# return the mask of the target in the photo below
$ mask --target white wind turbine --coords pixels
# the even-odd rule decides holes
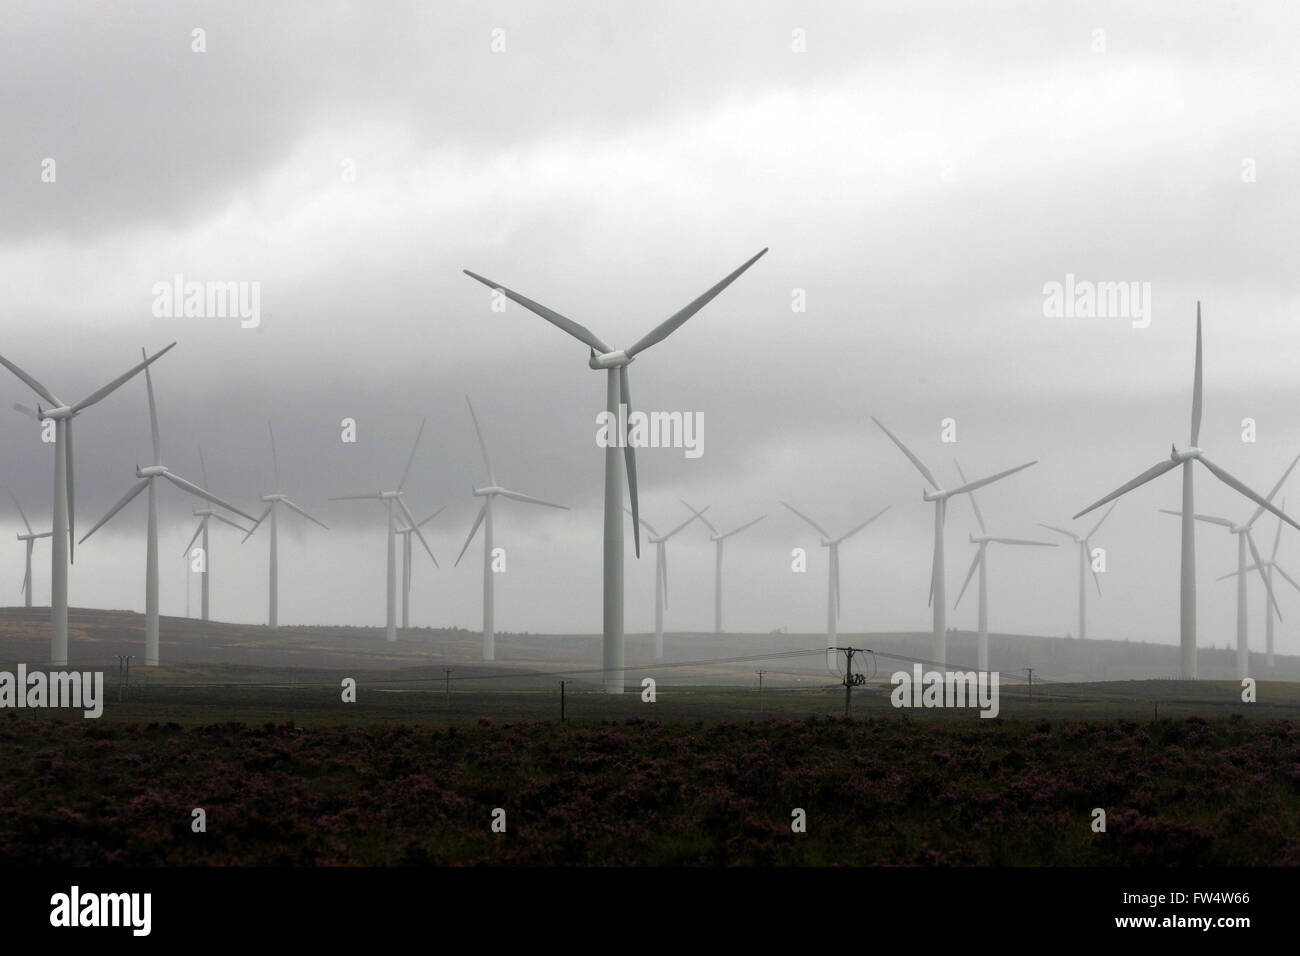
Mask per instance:
[[[666,562],[666,542],[698,518],[700,514],[694,514],[666,534],[660,535],[648,521],[641,519],[642,523],[650,533],[647,542],[656,545],[655,625],[656,629],[655,652],[655,659],[662,659],[664,655],[664,641],[663,618],[668,599],[667,569]],[[630,509],[624,508],[625,512],[631,516]]]
[[[933,620],[934,660],[940,669],[946,668],[946,610],[945,587],[944,534],[947,500],[953,496],[975,490],[1036,464],[1035,460],[951,489],[943,489],[929,469],[891,432],[878,419],[871,418],[914,465],[934,490],[922,490],[922,500],[934,502],[935,507],[933,556],[930,589],[930,599]]]
[[[1300,530],[1300,526],[1264,498],[1209,460],[1197,445],[1202,417],[1202,340],[1200,306],[1197,302],[1197,329],[1190,438],[1189,446],[1181,450],[1172,445],[1170,456],[1075,515],[1075,519],[1177,467],[1182,467],[1183,499],[1181,513],[1180,627],[1181,675],[1183,679],[1197,679],[1195,552],[1193,474],[1192,464],[1198,461],[1218,479]]]
[[[234,513],[253,520],[251,516],[200,487],[168,470],[162,463],[160,435],[155,401],[150,372],[146,366],[145,370],[154,463],[144,468],[136,466],[137,481],[117,503],[79,541],[83,543],[143,491],[148,490],[145,607],[145,666],[157,666],[159,662],[158,550],[156,485],[158,478],[164,478],[187,493],[214,503]]]
[[[403,499],[404,489],[427,419],[422,421],[415,442],[396,490],[334,497],[329,500],[379,500],[386,506],[388,519],[387,550],[386,629],[386,641],[396,642],[396,514],[394,506],[398,509],[437,567],[436,558],[419,528],[419,524],[409,510]]]
[[[282,505],[297,513],[328,531],[327,526],[291,500],[280,490],[282,486],[278,465],[278,456],[272,426],[268,420],[268,430],[272,452],[275,489],[273,493],[261,495],[259,500],[268,504],[241,541],[245,543],[266,518],[270,517],[269,566],[269,603],[268,626],[272,629],[278,628],[278,506]]]
[[[623,560],[622,489],[625,467],[633,518],[635,554],[640,555],[639,517],[634,448],[620,435],[624,457],[619,456],[618,442],[610,442],[605,450],[604,542],[603,565],[603,690],[607,693],[624,693]],[[620,406],[631,408],[627,366],[641,352],[666,338],[718,295],[766,252],[765,248],[710,289],[655,328],[629,348],[614,351],[588,329],[554,311],[468,270],[467,275],[508,297],[587,345],[590,351],[588,364],[591,369],[607,371],[606,409],[611,421],[618,421]]]
[[[1056,543],[1034,540],[993,536],[989,535],[974,492],[970,491],[968,495],[981,532],[980,536],[970,535],[970,543],[977,545],[976,554],[954,604],[955,610],[978,568],[979,573],[978,636],[978,671],[984,673],[989,672],[989,655],[987,601],[987,547],[992,543],[1014,546],[1034,546],[1057,547]],[[966,480],[959,464],[954,461],[960,478],[964,484]]]
[[[891,507],[887,506],[847,532],[835,538],[822,526],[784,501],[780,501],[782,505],[816,530],[821,536],[820,545],[829,549],[829,559],[827,621],[827,648],[830,653],[837,643],[837,628],[841,605],[839,548],[842,543],[874,521]]]
[[[41,538],[52,537],[53,531],[38,533],[34,532],[23,510],[16,497],[9,491],[10,496],[22,519],[27,530],[26,534],[18,532],[17,539],[26,543],[25,575],[21,591],[25,594],[25,607],[32,608],[32,561],[34,544],[36,540]]]
[[[1270,587],[1266,588],[1265,605],[1267,666],[1274,667],[1274,627],[1273,620],[1275,613],[1281,619],[1272,592],[1273,572],[1275,571],[1299,592],[1300,585],[1276,560],[1279,548],[1283,522],[1279,519],[1270,557],[1262,566]],[[1244,578],[1245,574],[1236,571],[1220,577],[1216,580],[1223,580],[1233,577]],[[1246,568],[1246,574],[1260,566],[1256,564]],[[1285,512],[1285,498],[1282,503],[1282,508]]]
[[[1237,678],[1241,680],[1249,677],[1248,621],[1247,614],[1247,569],[1246,552],[1248,547],[1254,561],[1254,565],[1265,585],[1266,596],[1280,620],[1281,615],[1272,590],[1270,579],[1251,532],[1252,526],[1264,512],[1264,507],[1257,507],[1248,521],[1241,525],[1221,517],[1197,513],[1193,515],[1193,519],[1225,527],[1237,537],[1238,564],[1237,571],[1237,617],[1236,650]],[[1266,497],[1270,503],[1300,459],[1298,455]],[[1181,511],[1160,508],[1162,513],[1181,517]],[[1270,617],[1266,608],[1266,621]]]
[[[49,420],[55,422],[55,461],[53,507],[51,598],[51,666],[67,666],[68,566],[73,560],[73,539],[75,524],[74,466],[72,420],[82,411],[106,397],[143,369],[175,346],[174,342],[77,403],[66,404],[37,380],[1,355],[0,362],[37,393],[43,401],[49,402],[55,407],[47,409],[39,405],[35,416],[39,420]]]
[[[402,574],[402,628],[405,630],[410,628],[409,618],[410,596],[412,580],[412,550],[411,537],[416,526],[404,524],[397,529],[396,534],[401,538],[403,555]],[[442,506],[418,523],[418,527],[423,527],[431,521],[446,508]]]
[[[725,533],[718,532],[717,528],[703,516],[703,510],[698,510],[683,500],[682,504],[692,511],[710,531],[710,540],[714,542],[716,547],[715,556],[715,634],[723,634],[722,615],[722,576],[723,554],[725,540],[747,529],[764,519],[767,515],[762,515]]]
[[[1118,503],[1113,503],[1110,507],[1096,523],[1085,535],[1081,536],[1072,531],[1055,526],[1039,523],[1039,526],[1066,536],[1078,545],[1079,569],[1078,638],[1086,639],[1086,612],[1087,596],[1086,581],[1087,575],[1090,571],[1099,596],[1101,592],[1098,574],[1092,565],[1092,550],[1091,541]]]
[[[564,510],[568,510],[567,506],[552,503],[521,493],[505,489],[498,484],[472,404],[467,395],[466,399],[473,422],[483,458],[488,480],[488,486],[472,489],[473,496],[485,498],[454,566],[458,566],[481,524],[484,530],[483,595],[483,661],[495,660],[495,640],[494,617],[495,605],[493,560],[494,541],[493,504],[497,496],[532,504]]]
[[[209,620],[210,574],[211,553],[209,547],[209,521],[214,518],[245,533],[245,537],[253,532],[247,529],[212,508],[194,509],[194,516],[201,518],[193,536],[182,553],[189,559],[191,550],[201,534],[202,538],[201,550],[202,554],[201,591],[201,620],[205,622]],[[200,447],[199,454],[202,480],[205,487],[209,484],[204,458]],[[189,584],[187,579],[187,618],[188,614]]]

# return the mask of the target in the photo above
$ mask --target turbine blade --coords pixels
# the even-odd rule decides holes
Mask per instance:
[[[698,514],[693,514],[692,517],[687,519],[677,526],[667,534],[663,536],[663,540],[667,540],[688,526],[701,516]],[[704,511],[708,511],[708,506],[705,507]]]
[[[247,534],[251,534],[251,529],[246,528],[221,514],[217,512],[212,512],[211,517],[216,519]]]
[[[483,521],[487,510],[487,502],[481,508],[471,528],[460,553],[457,558],[453,566],[457,566],[462,558],[479,527]]]
[[[1117,498],[1139,486],[1180,465],[1178,461],[1171,459],[1166,459],[1152,467],[1124,485],[1081,511],[1073,516],[1074,520],[1104,504]]]
[[[338,496],[332,496],[327,500],[368,500],[370,499],[383,500],[382,492],[376,492],[372,493]]]
[[[202,452],[201,446],[198,446],[198,455],[200,460],[201,474],[201,479],[205,487],[210,484],[206,470],[206,464],[204,456]]]
[[[832,537],[828,531],[810,518],[784,501],[780,501],[781,504],[816,530],[827,540],[831,540]]]
[[[1194,520],[1200,521],[1230,528],[1236,528],[1235,524],[1227,519],[1221,517],[1194,513],[1193,516]],[[1181,510],[1163,509],[1157,509],[1162,513],[1180,517],[1182,516]]]
[[[976,517],[982,534],[987,535],[987,529],[980,509],[977,500],[972,491],[968,496]],[[968,483],[959,463],[954,458],[954,463],[960,479],[963,485]]]
[[[427,524],[439,515],[441,512],[445,510],[446,506],[440,507],[431,513],[424,519],[420,521],[418,526],[422,527]]]
[[[1289,583],[1298,591],[1300,591],[1300,583],[1298,583],[1280,566],[1274,564],[1274,569]]]
[[[712,534],[717,534],[717,528],[704,516],[703,512],[708,510],[710,506],[706,506],[705,509],[697,510],[683,499],[679,499],[684,506],[691,510],[694,515],[707,526]]]
[[[1227,579],[1236,577],[1243,572],[1243,571],[1233,571],[1215,578],[1216,581],[1222,581]],[[1253,564],[1245,568],[1243,573],[1248,573],[1255,570],[1258,566]]]
[[[993,537],[989,539],[994,542],[1010,545],[1027,546],[1039,546],[1058,547],[1058,543],[1026,539],[999,537]]]
[[[1259,575],[1264,584],[1267,595],[1280,622],[1282,616],[1267,575],[1264,570],[1263,563],[1251,533],[1247,529],[1245,536]]]
[[[1093,537],[1113,511],[1118,502],[1114,502],[1092,529],[1084,536],[1085,540]]]
[[[34,421],[39,421],[39,417],[36,410],[24,404],[16,402],[12,404],[12,408],[27,417]]]
[[[565,510],[571,510],[566,506],[553,503],[531,496],[516,492],[503,489],[498,493],[503,497],[523,502],[528,503]]]
[[[463,270],[465,274],[487,286],[502,293],[512,300],[541,317],[602,354],[613,350],[587,328],[544,306],[482,276],[468,270]]]
[[[834,596],[836,620],[839,620],[841,613],[840,574],[840,566],[838,549],[838,545],[831,546],[831,560],[834,585]]]
[[[707,291],[651,331],[625,352],[631,357],[664,339],[698,312],[768,251],[765,247],[759,252]]]
[[[73,421],[70,417],[65,423],[64,442],[66,446],[65,450],[66,496],[68,515],[69,554],[69,562],[73,562],[75,527],[75,479],[73,446]]]
[[[641,517],[640,520],[641,525],[647,529],[651,535],[657,538],[660,537],[658,532],[648,521]],[[623,509],[627,515],[631,516],[632,514],[631,510],[625,505]],[[686,523],[695,519],[691,518]]]
[[[280,499],[283,504],[299,514],[323,528],[328,531],[328,526],[321,521],[287,498]]]
[[[953,606],[954,610],[958,606],[981,560],[984,550],[983,548],[977,548],[976,552],[965,579]]]
[[[1027,468],[1038,462],[1034,460],[998,473],[963,485],[946,493],[945,498],[949,498],[958,494],[968,493],[974,489],[988,485]]]
[[[222,499],[214,495],[197,485],[169,471],[164,471],[162,476],[183,490],[199,497],[203,498],[251,521],[255,519],[252,516]]]
[[[1262,497],[1240,481],[1202,455],[1198,460],[1219,479],[1230,487],[1259,504],[1300,531],[1300,525],[1266,499]]]
[[[274,436],[272,424],[269,420],[267,423],[271,446],[273,461],[273,475],[275,484],[274,491],[278,494],[281,490],[281,483],[278,461],[278,454]]]
[[[399,491],[403,490],[411,469],[423,431],[427,422],[427,417],[422,421],[410,454],[397,489]]]
[[[471,416],[487,472],[489,484],[494,485],[496,484],[495,474],[491,463],[483,436],[475,412],[468,396],[466,396],[466,400]]]
[[[109,512],[80,539],[82,543],[115,515],[149,485],[149,479],[145,478],[139,480],[109,511]]]
[[[891,505],[881,509],[881,510],[847,532],[833,542],[837,546],[866,527],[890,509]]]
[[[922,463],[920,459],[907,448],[898,437],[891,432],[877,419],[871,418],[907,457],[936,491],[942,490],[938,482],[928,468]]]
[[[146,378],[152,441],[154,456],[153,464],[158,465],[162,464],[160,437],[155,398],[151,380],[151,373],[146,363],[144,370]],[[147,352],[143,347],[141,351],[142,357],[147,363]]]
[[[1283,524],[1279,520],[1276,530],[1270,560],[1275,563],[1280,544],[1280,540]],[[1285,497],[1281,506],[1285,512]]]
[[[34,533],[32,528],[16,497],[10,489],[8,492],[11,499],[15,505],[26,527],[29,534]]]
[[[1297,463],[1300,462],[1300,454],[1293,460],[1281,477],[1266,496],[1267,500],[1271,502],[1294,469]],[[1258,507],[1247,523],[1248,528],[1252,526],[1255,522],[1264,512],[1263,507]]]
[[[1195,447],[1198,441],[1202,415],[1202,341],[1200,304],[1198,300],[1197,307],[1197,330],[1191,427],[1191,436],[1190,445]]]
[[[0,354],[0,362],[41,397],[56,408],[65,404],[36,379]],[[22,411],[24,407],[16,405],[14,407]]]
[[[273,507],[273,503],[268,505],[256,520],[250,529],[247,530],[245,537],[241,540],[241,544],[247,540],[251,536],[270,513]]]
[[[628,483],[630,504],[633,516],[635,555],[638,559],[640,555],[640,528],[635,449],[628,439],[627,429],[625,428],[623,437],[626,478]],[[627,367],[625,364],[619,367],[621,402],[630,410],[631,406]]]
[[[735,535],[764,519],[767,515],[762,515],[720,536],[723,538],[727,538]]]
[[[1071,531],[1059,527],[1041,523],[1035,523],[1039,526],[1066,536],[1077,542],[1083,540],[1078,535]]]
[[[410,526],[409,530],[415,534],[437,568],[438,564],[432,551],[419,527],[419,525],[402,498],[398,497],[396,500],[400,510],[408,522]]]
[[[182,555],[184,556],[188,555],[195,542],[199,537],[203,529],[207,519],[201,519],[197,527],[193,536],[187,545],[183,550]]]
[[[22,586],[20,588],[20,594],[26,594],[31,582],[31,571],[30,562],[25,562],[25,566],[26,564]]]
[[[175,346],[174,342],[134,367],[130,370],[71,406],[71,412],[76,413],[98,402],[155,361]]]

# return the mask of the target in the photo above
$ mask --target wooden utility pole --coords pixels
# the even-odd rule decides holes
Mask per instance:
[[[565,687],[565,681],[561,680],[559,683],[560,687],[560,697],[561,723],[565,722],[566,712]]]
[[[763,713],[763,699],[762,695],[763,685],[763,677],[766,671],[762,670],[758,670],[757,673],[759,681],[759,695],[760,713]]]
[[[449,684],[449,678],[453,668],[444,668],[444,680],[445,690],[444,695],[445,705],[448,710],[450,709]]]
[[[1026,668],[1028,676],[1028,690],[1029,700],[1032,701],[1033,673],[1033,668]]]
[[[851,717],[851,691],[853,686],[865,684],[865,676],[853,674],[852,662],[854,654],[859,653],[859,649],[852,647],[839,647],[835,650],[843,651],[846,655],[846,668],[844,680],[845,692],[845,718]]]

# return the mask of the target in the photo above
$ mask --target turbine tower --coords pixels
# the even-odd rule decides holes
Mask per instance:
[[[396,534],[401,538],[403,555],[402,576],[402,629],[406,630],[410,628],[409,617],[410,596],[412,580],[412,551],[411,536],[416,526],[404,525],[397,529]],[[418,523],[418,527],[423,527],[444,510],[444,506],[439,508]]]
[[[210,573],[211,553],[209,549],[209,521],[214,518],[235,528],[247,535],[253,533],[212,508],[196,509],[192,513],[201,520],[193,536],[182,553],[188,558],[196,540],[202,535],[203,569],[201,573],[201,620],[205,622],[209,621]],[[199,454],[202,481],[205,487],[209,485],[204,458],[200,447]],[[189,615],[189,584],[187,576],[187,618]]]
[[[930,590],[933,624],[934,660],[940,669],[946,668],[946,649],[947,645],[945,588],[944,527],[947,500],[953,496],[975,490],[1036,464],[1035,460],[951,489],[943,489],[929,469],[891,432],[878,419],[871,418],[914,465],[934,490],[922,490],[922,500],[934,503],[935,508],[933,557]]]
[[[396,514],[394,507],[398,509],[437,567],[437,562],[414,517],[403,500],[404,489],[427,419],[421,421],[415,442],[396,490],[354,495],[337,496],[329,500],[378,500],[385,504],[387,511],[387,579],[386,602],[386,641],[396,642]]]
[[[1194,519],[1228,528],[1231,533],[1237,536],[1238,563],[1237,570],[1237,646],[1236,660],[1238,681],[1249,677],[1248,623],[1247,614],[1247,569],[1246,552],[1248,547],[1254,561],[1253,565],[1264,582],[1267,600],[1280,619],[1281,615],[1273,593],[1270,579],[1251,532],[1252,526],[1264,512],[1264,507],[1257,507],[1248,521],[1240,525],[1221,517],[1202,514],[1193,514]],[[1294,468],[1300,457],[1296,457],[1283,474],[1265,499],[1270,503]],[[1162,513],[1181,517],[1181,511],[1160,509]],[[1266,621],[1271,617],[1266,607]]]
[[[77,403],[65,403],[37,380],[1,355],[0,362],[37,393],[42,400],[55,406],[48,409],[38,406],[37,419],[55,422],[55,468],[54,472],[51,595],[51,666],[67,666],[68,568],[74,557],[73,539],[75,524],[74,465],[72,423],[77,414],[106,397],[143,369],[175,346],[174,342]]]
[[[297,513],[328,531],[327,526],[295,503],[283,493],[278,465],[278,458],[272,425],[267,421],[273,460],[274,492],[260,496],[259,500],[268,504],[241,542],[246,542],[266,518],[270,517],[269,568],[269,602],[268,625],[272,630],[278,628],[278,519],[277,508],[281,505]]]
[[[162,463],[160,436],[156,406],[150,372],[146,366],[145,370],[149,407],[153,456],[153,463],[145,468],[136,467],[137,482],[127,492],[80,540],[82,544],[144,490],[148,490],[145,606],[145,666],[158,666],[159,659],[158,550],[156,485],[158,478],[164,478],[184,491],[249,519],[254,519],[233,505],[168,470]]]
[[[54,532],[50,531],[39,533],[34,532],[23,510],[16,497],[10,490],[9,494],[19,513],[27,530],[25,534],[20,531],[17,535],[17,539],[26,543],[25,575],[21,590],[25,595],[25,607],[32,608],[32,561],[34,544],[37,539],[51,537]]]
[[[1039,523],[1039,526],[1066,536],[1078,545],[1079,571],[1078,580],[1079,592],[1078,615],[1078,637],[1082,639],[1086,638],[1086,607],[1087,601],[1086,578],[1090,571],[1099,596],[1101,592],[1099,580],[1096,570],[1092,568],[1091,541],[1116,506],[1117,501],[1105,512],[1099,521],[1082,537],[1072,531],[1055,526]]]
[[[662,659],[664,655],[664,642],[663,617],[668,599],[666,556],[666,542],[698,518],[698,513],[692,516],[667,533],[660,535],[648,521],[642,519],[641,522],[651,534],[646,540],[656,546],[655,624],[656,629],[655,652],[655,659]],[[631,515],[630,509],[624,508],[625,513]]]
[[[483,599],[483,639],[482,652],[484,661],[495,661],[495,639],[494,616],[495,607],[493,559],[494,541],[493,504],[497,496],[532,504],[564,510],[568,510],[567,506],[559,505],[501,487],[497,482],[476,415],[467,395],[467,403],[481,450],[488,479],[488,486],[472,489],[473,496],[484,498],[484,502],[472,526],[454,566],[458,566],[480,525],[484,528]]]
[[[989,655],[987,601],[987,549],[989,544],[1003,544],[1011,546],[1036,546],[1057,547],[1056,543],[1035,540],[990,536],[974,493],[972,490],[968,495],[981,532],[980,536],[970,535],[970,543],[977,545],[976,554],[954,604],[954,609],[958,606],[976,570],[979,570],[978,641],[978,672],[989,673]],[[954,460],[961,481],[965,483],[966,479],[959,464]]]
[[[682,499],[682,504],[692,511],[710,531],[710,540],[714,542],[716,547],[715,556],[715,634],[723,634],[722,616],[722,573],[724,544],[726,539],[747,529],[767,517],[763,515],[725,533],[719,533],[716,527],[703,516],[703,511],[697,510]]]
[[[877,513],[837,538],[832,536],[825,528],[782,500],[781,504],[821,534],[820,545],[829,549],[828,602],[827,611],[827,644],[828,656],[834,654],[834,649],[837,643],[837,630],[841,602],[839,548],[842,543],[881,516],[891,506],[886,506]]]
[[[1189,446],[1181,450],[1172,445],[1170,456],[1075,515],[1076,519],[1175,468],[1182,467],[1182,478],[1180,604],[1181,675],[1183,679],[1197,679],[1195,553],[1193,474],[1193,463],[1198,461],[1219,480],[1299,530],[1300,526],[1282,511],[1208,459],[1197,445],[1202,417],[1202,339],[1200,306],[1197,302],[1197,327],[1190,437]]]
[[[1268,580],[1269,587],[1265,599],[1266,641],[1267,667],[1274,668],[1274,629],[1273,620],[1275,613],[1281,619],[1272,592],[1273,572],[1275,571],[1295,589],[1300,592],[1300,585],[1276,560],[1279,547],[1283,522],[1279,520],[1269,561],[1264,562],[1263,568]],[[1245,577],[1239,570],[1222,576],[1216,580],[1224,580],[1231,577]],[[1253,565],[1245,570],[1247,574],[1259,566]],[[1285,498],[1281,505],[1285,512]]]
[[[624,462],[633,518],[635,554],[640,555],[639,516],[634,449],[623,434],[605,448],[604,550],[603,557],[603,690],[607,693],[624,693],[623,563],[624,559],[623,529],[621,512]],[[710,289],[655,328],[629,348],[613,350],[587,328],[535,302],[468,270],[466,274],[535,313],[589,347],[589,368],[606,371],[606,411],[612,421],[621,421],[620,408],[631,408],[627,366],[641,352],[666,338],[718,295],[766,252],[765,248]],[[619,444],[623,444],[623,458],[619,456]]]

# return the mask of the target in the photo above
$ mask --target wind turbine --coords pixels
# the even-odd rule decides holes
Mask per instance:
[[[828,602],[827,611],[827,650],[832,654],[837,642],[837,628],[841,604],[839,547],[844,541],[864,528],[883,514],[890,506],[886,507],[839,537],[834,537],[822,526],[784,501],[780,501],[782,505],[821,534],[820,545],[829,549]]]
[[[409,510],[403,499],[404,489],[427,419],[421,421],[415,442],[396,490],[334,497],[329,500],[378,500],[386,505],[388,524],[387,545],[387,578],[386,641],[396,642],[396,520],[395,505],[420,541],[437,568],[437,562],[427,542],[419,528],[419,524]]]
[[[160,436],[156,407],[150,372],[146,366],[145,370],[149,407],[154,463],[144,468],[136,466],[137,481],[117,503],[79,541],[83,543],[144,490],[148,490],[145,614],[145,666],[157,666],[159,662],[158,551],[156,485],[158,478],[164,478],[191,495],[205,499],[252,521],[252,517],[231,504],[168,470],[162,463]]]
[[[1248,547],[1257,570],[1265,586],[1267,598],[1280,619],[1281,615],[1272,590],[1270,579],[1251,532],[1252,526],[1264,512],[1264,507],[1257,507],[1248,521],[1241,525],[1221,517],[1197,513],[1193,515],[1194,519],[1228,528],[1231,533],[1237,536],[1238,565],[1237,584],[1237,678],[1241,680],[1249,677],[1248,623],[1247,616],[1247,572],[1246,552]],[[1267,501],[1271,502],[1300,459],[1298,455],[1267,496]],[[1181,516],[1181,511],[1160,509],[1162,513]],[[1270,615],[1266,607],[1266,620]]]
[[[10,490],[9,494],[22,519],[27,530],[26,534],[19,532],[16,539],[26,542],[26,557],[24,581],[21,589],[25,596],[25,607],[32,608],[32,560],[34,544],[37,539],[53,536],[53,531],[38,533],[34,532],[23,510],[16,497]]]
[[[273,460],[273,472],[275,483],[275,492],[261,495],[259,500],[268,504],[241,542],[241,544],[249,538],[269,515],[270,519],[269,568],[269,605],[268,626],[272,629],[278,628],[278,521],[277,506],[282,505],[310,520],[324,529],[329,530],[326,525],[289,499],[281,490],[282,486],[278,465],[278,457],[271,423],[267,421]]]
[[[67,624],[68,601],[67,592],[68,565],[72,562],[74,554],[73,537],[75,524],[74,465],[72,422],[76,415],[103,399],[174,346],[174,342],[77,403],[65,403],[37,380],[1,355],[0,362],[37,393],[43,401],[51,403],[54,407],[46,409],[38,405],[37,420],[52,420],[55,424],[55,459],[52,544],[51,603],[51,666],[66,666],[68,637]]]
[[[622,493],[624,462],[633,518],[635,554],[640,555],[639,514],[636,479],[635,451],[624,434],[606,446],[605,453],[604,544],[603,565],[603,690],[607,693],[624,693],[623,559]],[[508,297],[587,345],[590,351],[588,364],[591,369],[607,371],[606,410],[611,420],[620,422],[620,407],[631,408],[627,366],[641,352],[666,338],[718,295],[766,252],[765,248],[707,291],[652,330],[628,349],[613,350],[588,329],[554,311],[468,270],[467,275]],[[620,443],[623,447],[623,458],[618,457]]]
[[[570,510],[565,506],[552,503],[501,487],[497,482],[476,415],[467,395],[466,400],[474,425],[484,462],[489,484],[472,490],[473,496],[485,498],[454,566],[458,566],[480,525],[484,527],[483,602],[483,661],[495,660],[494,598],[493,543],[493,504],[497,496],[532,504],[564,510]]]
[[[1197,445],[1202,417],[1202,341],[1200,306],[1197,302],[1197,329],[1190,439],[1189,446],[1181,450],[1172,445],[1170,456],[1075,515],[1075,519],[1177,467],[1182,467],[1183,490],[1181,540],[1180,613],[1181,675],[1183,679],[1197,679],[1194,501],[1192,464],[1198,461],[1218,479],[1299,530],[1300,526],[1279,509],[1208,459]]]
[[[405,630],[410,628],[409,617],[410,595],[412,579],[412,553],[411,536],[416,526],[404,525],[397,529],[396,534],[400,536],[402,541],[403,558],[402,585],[403,590],[402,603],[402,627]],[[418,527],[423,527],[444,510],[445,506],[439,508],[424,519],[418,523]]]
[[[929,469],[891,432],[873,415],[872,419],[914,465],[934,490],[922,490],[922,500],[935,503],[934,543],[930,591],[933,622],[934,659],[940,669],[946,668],[946,613],[945,590],[944,527],[947,500],[953,496],[975,490],[1036,464],[1035,460],[972,482],[965,482],[956,488],[943,489]]]
[[[970,543],[977,545],[976,554],[954,604],[954,610],[960,602],[977,568],[979,572],[978,639],[978,671],[986,674],[989,670],[989,652],[987,606],[987,549],[989,544],[1003,544],[1011,546],[1035,546],[1058,547],[1054,542],[993,536],[989,535],[975,495],[972,490],[968,495],[981,531],[980,536],[970,535]],[[965,483],[966,479],[959,464],[954,460],[961,481]]]
[[[202,536],[203,569],[201,573],[201,620],[205,622],[209,621],[209,592],[210,572],[209,521],[214,518],[245,533],[245,537],[253,532],[247,529],[212,508],[195,509],[193,514],[201,519],[193,536],[184,550],[183,555],[188,556],[196,541]],[[199,452],[202,479],[205,487],[209,484],[205,462],[200,447]],[[187,617],[189,591],[187,578]]]
[[[1275,570],[1299,592],[1300,586],[1276,561],[1283,523],[1279,520],[1270,557],[1262,566],[1267,577],[1269,586],[1265,601],[1266,641],[1267,667],[1274,668],[1274,631],[1273,620],[1275,612],[1280,621],[1280,612],[1276,612],[1277,606],[1272,593],[1272,575]],[[1220,577],[1216,580],[1224,580],[1231,577],[1245,578],[1245,574],[1239,570]],[[1246,568],[1246,574],[1260,566],[1256,564]],[[1285,499],[1281,505],[1285,511]]]
[[[1115,502],[1088,532],[1082,537],[1072,531],[1055,526],[1039,523],[1039,526],[1066,536],[1078,545],[1079,561],[1079,588],[1078,637],[1082,639],[1086,638],[1086,604],[1087,600],[1086,579],[1087,573],[1091,572],[1099,597],[1101,593],[1099,580],[1096,570],[1092,568],[1091,540],[1116,507]]]
[[[662,659],[664,655],[663,626],[663,615],[668,599],[668,592],[666,558],[666,542],[698,518],[700,514],[694,514],[666,534],[660,535],[650,523],[642,518],[641,522],[651,534],[646,540],[656,546],[655,624],[656,628],[655,659]],[[625,512],[631,516],[630,509],[624,508]]]
[[[711,541],[715,542],[715,634],[722,634],[722,573],[724,540],[747,529],[767,517],[762,515],[725,533],[719,533],[716,527],[703,516],[703,511],[698,510],[683,500],[682,504],[690,510],[709,528]]]

